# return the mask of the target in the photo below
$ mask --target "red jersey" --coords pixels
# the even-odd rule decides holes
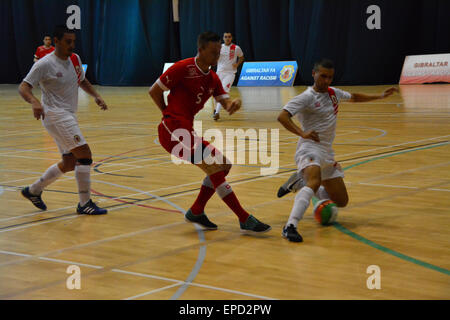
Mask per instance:
[[[52,46],[51,46],[48,48],[47,48],[43,45],[38,47],[35,54],[35,58],[40,59],[46,55],[54,51],[56,49]]]
[[[157,83],[163,91],[170,90],[168,97],[168,106],[163,112],[163,116],[188,121],[192,124],[196,113],[201,110],[208,99],[212,96],[217,100],[230,97],[223,89],[220,79],[212,69],[205,74],[197,65],[194,57],[183,60],[177,62],[173,65],[164,73],[160,77],[157,81]]]

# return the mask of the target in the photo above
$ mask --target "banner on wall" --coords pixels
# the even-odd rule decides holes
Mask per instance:
[[[416,84],[438,82],[450,82],[450,54],[433,54],[429,55],[422,55],[406,56],[403,67],[399,83],[402,84]]]
[[[249,86],[253,87],[264,86],[292,86],[294,82],[298,69],[297,61],[274,61],[272,62],[244,62],[238,81],[238,86]]]

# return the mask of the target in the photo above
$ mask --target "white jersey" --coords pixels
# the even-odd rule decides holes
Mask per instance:
[[[238,59],[238,57],[242,57],[243,53],[240,47],[232,43],[228,47],[224,44],[222,44],[219,61],[218,60],[217,72],[225,72],[236,73],[237,69],[233,68],[233,64],[237,63]]]
[[[23,81],[24,81],[35,87],[39,84],[42,91],[42,103],[45,114],[49,111],[55,112],[65,110],[74,113],[77,111],[78,103],[78,77],[71,59],[63,60],[59,58],[52,52],[36,62],[31,69]],[[85,76],[81,61],[77,54],[81,71],[80,81],[84,80]]]
[[[334,104],[328,92],[322,93],[316,92],[312,87],[308,87],[305,91],[288,102],[283,109],[289,112],[293,116],[296,114],[304,132],[315,130],[319,134],[320,143],[314,141],[310,139],[299,138],[297,149],[303,148],[307,148],[312,145],[322,147],[320,148],[332,153],[332,144],[335,138],[337,114],[338,110],[338,104],[341,99],[351,99],[351,93],[335,88],[329,87],[334,90],[338,102]]]

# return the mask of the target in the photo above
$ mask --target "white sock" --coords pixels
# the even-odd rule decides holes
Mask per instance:
[[[294,204],[289,218],[287,223],[286,226],[293,224],[296,228],[301,218],[302,220],[303,216],[309,205],[310,201],[314,194],[314,191],[310,188],[306,186],[305,186],[297,193],[294,200]]]
[[[78,185],[78,190],[80,202],[80,205],[83,206],[89,201],[90,197],[90,171],[91,167],[88,165],[76,165],[75,170],[75,175]]]
[[[44,189],[47,186],[58,179],[59,177],[63,175],[63,173],[59,168],[57,164],[54,164],[46,170],[44,174],[36,181],[30,186],[30,190],[31,194],[37,195],[41,193]]]
[[[219,103],[218,102],[216,108],[215,112],[216,114],[219,113],[222,107],[223,106]]]
[[[326,191],[323,185],[321,185],[315,194],[316,197],[320,200],[330,199],[330,197]]]

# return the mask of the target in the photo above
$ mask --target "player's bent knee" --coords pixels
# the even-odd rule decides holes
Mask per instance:
[[[71,154],[64,154],[62,158],[62,161],[58,163],[58,166],[60,170],[64,173],[66,173],[74,170],[75,169],[76,161],[77,161],[75,157]]]
[[[348,197],[347,196],[341,199],[336,200],[338,201],[334,201],[338,207],[346,207],[349,201]]]
[[[198,166],[209,176],[218,172],[223,171],[223,169],[222,165],[214,164],[203,165],[205,164]]]
[[[226,163],[228,164],[223,164],[222,167],[223,167],[223,171],[229,172],[231,170],[232,166],[232,164],[230,164]]]
[[[80,159],[82,158],[87,159],[92,158],[92,154],[90,148],[88,144],[84,144],[84,145],[77,147],[71,150],[71,153],[76,157]]]
[[[321,184],[321,181],[318,179],[310,179],[312,178],[308,179],[307,186],[313,190],[315,192],[317,192]]]
[[[76,163],[74,162],[67,164],[64,165],[64,173],[69,172],[74,170],[75,168]]]

